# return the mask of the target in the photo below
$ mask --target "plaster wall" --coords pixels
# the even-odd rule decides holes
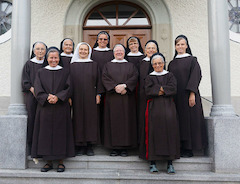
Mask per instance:
[[[177,35],[184,34],[188,37],[193,54],[197,57],[202,69],[202,81],[200,87],[201,96],[211,96],[211,86],[209,62],[208,39],[208,25],[207,4],[207,0],[162,0],[137,0],[135,1],[130,1],[146,7],[143,7],[149,14],[152,19],[153,27],[153,38],[160,42],[160,50],[167,55],[168,60],[172,59],[174,52],[174,40]],[[75,41],[81,41],[81,35],[77,34],[81,31],[82,22],[85,17],[80,17],[83,10],[86,14],[93,6],[88,5],[94,1],[84,0],[32,0],[31,33],[31,43],[40,40],[44,42],[49,46],[58,46],[63,37],[66,36],[77,38]],[[0,45],[0,62],[1,66],[0,71],[0,81],[1,85],[0,96],[10,96],[10,75],[11,45],[10,40]],[[240,59],[239,52],[240,48],[240,44],[230,41],[231,61],[231,92],[232,96],[240,96],[239,66],[238,62]],[[75,10],[79,13],[75,15],[75,19],[67,17],[69,7],[74,4]],[[163,15],[161,11],[165,11],[165,14],[169,14],[169,16],[158,16]],[[159,30],[163,36],[157,36]],[[74,29],[66,29],[74,25]],[[163,50],[166,44],[168,49]],[[81,9],[76,6],[81,4]],[[164,4],[167,8],[161,8]],[[169,38],[169,42],[165,40]],[[99,2],[105,2],[105,0]]]
[[[0,96],[10,96],[10,90],[11,84],[10,82],[11,70],[10,66],[11,62],[11,40],[8,40],[8,41],[1,44],[0,45],[0,80],[1,87],[0,88]]]

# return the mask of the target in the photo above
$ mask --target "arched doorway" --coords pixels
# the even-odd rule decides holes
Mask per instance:
[[[127,39],[131,36],[137,36],[141,41],[143,46],[151,37],[151,22],[146,12],[142,8],[135,4],[123,1],[112,1],[114,2],[109,2],[101,4],[93,8],[88,14],[85,19],[83,26],[83,41],[87,42],[92,46],[94,45],[98,33],[103,30],[107,31],[110,35],[111,39],[110,44],[111,49],[115,44],[120,43],[126,46]]]
[[[174,53],[172,35],[171,17],[168,8],[163,0],[134,0],[134,5],[132,0],[126,0],[122,1],[119,1],[120,3],[125,3],[131,6],[140,8],[144,12],[146,16],[149,20],[149,25],[152,26],[148,28],[149,33],[146,34],[150,37],[148,39],[152,38],[158,42],[160,51],[165,55],[167,61],[171,60]],[[90,15],[93,10],[99,6],[104,5],[103,3],[107,3],[112,4],[119,2],[118,1],[112,0],[93,0],[89,1],[83,0],[72,0],[66,13],[64,25],[63,30],[64,28],[64,37],[68,37],[73,39],[77,43],[87,40],[84,37],[84,32],[87,30],[91,35],[90,31],[92,31],[95,29],[86,29],[84,28],[86,21]],[[140,29],[138,26],[134,25],[136,29],[132,29],[134,34],[139,34],[143,33],[143,29]],[[126,30],[130,31],[130,25],[128,29],[122,29],[120,33],[123,34]],[[95,32],[92,37],[93,40],[96,40],[96,33]],[[112,29],[107,29],[109,32],[114,30]],[[142,41],[142,45],[144,46],[145,41]],[[96,32],[100,31],[98,29]],[[128,35],[124,37],[129,37]],[[95,34],[95,38],[94,39],[94,34]],[[120,29],[114,29],[119,30]],[[102,30],[106,29],[101,29]]]

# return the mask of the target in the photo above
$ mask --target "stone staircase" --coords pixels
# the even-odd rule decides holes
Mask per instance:
[[[45,183],[58,184],[136,184],[193,184],[235,184],[240,183],[240,174],[221,174],[212,172],[212,158],[201,156],[197,156],[190,158],[182,158],[173,162],[176,172],[175,176],[166,174],[166,162],[158,162],[157,166],[160,172],[156,174],[149,174],[149,164],[145,161],[139,159],[135,151],[131,151],[129,157],[112,157],[108,156],[109,152],[101,147],[97,147],[95,150],[95,156],[77,156],[73,158],[66,159],[64,162],[67,170],[63,173],[57,173],[55,169],[52,170],[46,173],[41,173],[40,168],[46,163],[40,159],[38,165],[36,165],[29,156],[27,160],[28,168],[25,170],[8,170],[0,169],[0,184],[41,184]],[[54,167],[57,167],[57,163],[54,163]]]

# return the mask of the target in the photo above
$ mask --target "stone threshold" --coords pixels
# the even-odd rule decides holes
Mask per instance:
[[[14,178],[18,180],[23,179],[30,179],[34,181],[35,179],[39,180],[40,179],[44,180],[45,179],[56,179],[60,180],[69,179],[80,179],[103,180],[128,180],[130,181],[137,180],[135,181],[148,180],[149,182],[154,181],[180,181],[189,183],[190,182],[201,182],[206,183],[213,182],[217,182],[230,183],[228,182],[239,183],[240,181],[240,173],[238,174],[217,173],[211,172],[193,172],[179,171],[174,175],[170,175],[163,171],[156,174],[152,174],[147,171],[149,170],[135,170],[137,171],[131,170],[114,170],[100,169],[102,170],[94,169],[66,169],[66,171],[62,173],[57,173],[55,168],[47,173],[43,173],[38,169],[13,170],[0,169],[0,184],[2,179],[8,179],[6,178],[12,179]]]

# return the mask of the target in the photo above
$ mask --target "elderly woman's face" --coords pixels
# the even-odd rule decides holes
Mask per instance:
[[[80,45],[79,49],[79,53],[80,59],[87,59],[88,58],[89,50],[88,46],[84,44]]]
[[[162,59],[163,58],[157,58],[153,60],[152,63],[153,68],[155,72],[162,72],[164,67],[164,63]]]
[[[34,49],[34,53],[36,57],[38,60],[42,60],[44,57],[46,53],[46,48],[44,44],[40,43],[36,43]]]
[[[124,59],[125,51],[123,47],[121,46],[116,46],[114,50],[114,56],[116,60],[123,60]]]
[[[176,43],[175,48],[177,52],[177,53],[181,55],[181,54],[185,54],[186,52],[187,47],[188,47],[185,39],[182,39],[180,40]]]
[[[139,45],[137,40],[131,40],[129,43],[129,48],[132,53],[137,53],[139,50]]]
[[[52,67],[56,67],[59,63],[60,59],[59,57],[59,53],[57,52],[50,52],[48,55],[48,56],[47,60],[49,65]]]
[[[63,49],[64,53],[69,54],[71,54],[73,50],[73,44],[71,40],[65,40],[63,44]]]
[[[151,42],[147,44],[145,50],[147,57],[151,58],[150,57],[154,54],[157,53],[157,49],[156,44],[155,44]]]
[[[98,37],[98,41],[97,41],[99,48],[106,48],[108,43],[108,36],[104,34],[100,34]]]

